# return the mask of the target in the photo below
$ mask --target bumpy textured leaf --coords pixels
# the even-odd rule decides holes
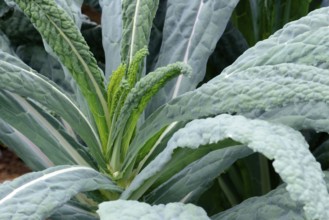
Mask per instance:
[[[44,49],[43,45],[34,45],[29,44],[25,45],[18,46],[15,52],[26,64],[39,73],[45,76],[54,82],[65,91],[67,96],[72,100],[86,117],[93,128],[96,129],[96,125],[94,123],[93,117],[80,90],[78,88],[77,84],[68,72],[63,70],[63,67],[58,60],[48,53]]]
[[[135,201],[129,201],[119,200],[117,201],[113,201],[101,203],[97,212],[100,216],[100,220],[110,220],[114,219],[129,220],[143,220],[141,219],[149,220],[154,219],[173,220],[177,219],[182,220],[209,220],[209,218],[204,210],[200,207],[191,204],[175,203],[171,203],[164,205],[158,205],[152,206],[146,203]]]
[[[60,65],[60,75],[64,75],[65,82],[61,81],[53,81],[57,83],[64,83],[69,84],[70,94],[73,99],[76,103],[79,108],[86,116],[91,124],[94,124],[94,120],[87,103],[82,93],[75,80],[73,79],[71,74],[67,68],[61,62],[57,61]],[[71,18],[74,22],[78,29],[81,29],[82,23],[84,18],[81,13],[81,7],[84,0],[71,0],[65,1],[55,0],[58,6],[62,8]],[[44,47],[48,54],[52,56],[57,60],[60,60],[58,56],[54,53],[52,48],[48,44],[47,42],[43,42]],[[42,53],[36,53],[35,56],[32,52],[32,56],[36,57],[37,56],[41,56],[45,58],[50,60],[50,62],[52,61],[51,57],[42,54]],[[42,64],[47,65],[48,62],[44,61]],[[33,68],[33,62],[32,65],[28,64]],[[52,70],[48,71],[51,72]],[[59,67],[55,68],[56,69]],[[59,76],[54,76],[57,77]]]
[[[43,169],[48,168],[54,165],[48,157],[30,140],[21,133],[12,127],[1,119],[0,120],[0,139],[2,143],[6,145],[10,149],[19,157],[23,160],[25,164],[33,170],[39,170]]]
[[[132,88],[128,95],[120,112],[117,123],[117,129],[114,135],[118,135],[118,132],[123,130],[125,131],[124,138],[126,142],[126,145],[124,145],[124,152],[126,153],[128,145],[130,141],[139,117],[145,108],[147,104],[157,91],[163,87],[167,81],[175,77],[180,74],[184,74],[188,75],[192,72],[191,68],[183,63],[178,62],[161,68],[156,69],[154,72],[150,73],[137,82],[134,88]]]
[[[302,204],[294,201],[290,198],[289,194],[285,188],[285,184],[277,188],[264,196],[260,197],[251,198],[232,208],[211,217],[212,220],[255,220],[253,219],[262,220],[278,219],[283,220],[305,220],[306,218],[304,213]]]
[[[65,131],[64,130],[61,125],[48,115],[46,114],[42,114],[31,104],[21,97],[7,92],[0,92],[0,112],[1,118],[23,134],[26,137],[39,147],[42,152],[47,155],[54,165],[73,164],[88,166],[90,166],[89,164],[72,145],[69,139],[69,135],[65,136],[59,130]],[[82,151],[84,147],[81,146]]]
[[[97,125],[102,144],[106,144],[108,132],[108,129],[106,121],[108,121],[108,112],[106,102],[106,95],[103,83],[103,75],[97,64],[80,32],[66,12],[59,8],[53,0],[38,0],[34,1],[18,0],[14,0],[18,5],[30,19],[34,25],[41,34],[46,43],[50,46],[54,53],[58,56],[60,60],[70,72],[78,84],[88,103]]]
[[[238,1],[234,0],[229,1],[223,0],[198,0],[194,1],[176,0],[169,0],[167,4],[167,11],[163,35],[163,40],[157,64],[157,67],[165,66],[174,62],[181,61],[192,66],[193,74],[189,78],[181,76],[169,83],[162,92],[153,99],[152,108],[151,112],[161,105],[183,93],[195,89],[198,83],[204,78],[207,61],[209,57],[215,48],[217,42],[224,31],[232,12]]]
[[[154,190],[142,198],[147,202],[153,204],[165,204],[169,202],[180,201],[189,202],[193,199],[198,198],[207,188],[210,183],[219,175],[227,169],[237,160],[251,154],[252,150],[244,146],[235,146],[214,151],[201,158],[201,159],[192,163],[171,178],[166,182],[158,187]]]
[[[96,133],[85,117],[72,101],[53,83],[41,75],[32,70],[22,62],[16,58],[5,53],[0,53],[1,60],[0,63],[0,79],[1,81],[0,88],[16,93],[22,96],[26,96],[32,98],[64,118],[68,122],[87,144],[90,148],[91,152],[99,162],[101,166],[105,167],[104,160],[100,153],[100,142]]]
[[[52,214],[57,209],[67,202],[72,197],[81,192],[99,189],[106,189],[115,192],[120,192],[121,190],[111,181],[106,177],[91,168],[74,166],[60,166],[50,168],[44,171],[26,174],[10,182],[3,183],[0,187],[0,219],[44,219]]]
[[[152,22],[158,7],[159,0],[122,0],[123,21],[122,46],[121,52],[121,56],[122,62],[125,62],[129,64],[132,60],[136,52],[148,45],[148,43],[152,25]]]
[[[121,62],[121,49],[122,27],[123,29],[122,20],[122,0],[110,0],[112,1],[104,0],[100,0],[100,4],[102,8],[102,38],[105,55],[106,62],[105,73],[105,79],[107,80],[113,71],[117,69]]]
[[[322,121],[328,108],[329,97],[327,93],[329,76],[327,57],[328,53],[329,22],[329,8],[322,8],[297,21],[290,23],[267,40],[259,43],[254,47],[245,52],[234,64],[224,70],[222,74],[194,91],[183,95],[173,100],[155,112],[145,123],[145,127],[139,131],[130,149],[140,148],[150,138],[165,126],[175,121],[183,121],[227,112],[245,114],[251,111],[254,118],[273,110],[272,114],[280,112],[281,118],[280,122],[293,126],[299,125],[295,128],[313,128],[319,131],[328,131],[327,121]],[[309,102],[306,108],[302,105]],[[315,105],[322,108],[314,108]]]
[[[128,198],[136,196],[136,192],[146,189],[145,185],[149,185],[166,172],[167,166],[175,160],[174,154],[174,150],[180,148],[186,148],[197,149],[201,146],[208,144],[213,144],[224,140],[230,138],[243,144],[254,150],[263,154],[270,159],[274,159],[273,165],[275,170],[287,184],[287,190],[290,194],[293,200],[303,202],[306,215],[309,219],[329,219],[329,213],[327,205],[329,200],[329,195],[323,178],[323,174],[320,165],[315,159],[308,149],[308,146],[302,135],[291,128],[280,125],[271,124],[267,122],[259,120],[250,120],[240,116],[233,116],[224,114],[212,118],[195,120],[189,123],[182,129],[175,133],[169,141],[165,150],[159,154],[157,158],[150,163],[133,181],[126,191],[122,194],[121,198]]]
[[[77,26],[78,27],[80,28],[82,24],[82,20],[81,17],[82,17],[81,10],[81,5],[82,7],[83,0],[69,0],[63,1],[59,0],[55,0],[57,4],[58,5],[64,10],[68,13],[68,14],[74,21]]]

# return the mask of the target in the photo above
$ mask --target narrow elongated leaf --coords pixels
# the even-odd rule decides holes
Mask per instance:
[[[102,8],[102,38],[105,55],[105,79],[108,80],[114,70],[118,68],[121,62],[121,54],[120,52],[121,48],[122,30],[123,26],[122,23],[122,0],[113,0],[109,1],[105,0],[99,0],[100,4]]]
[[[329,102],[328,89],[329,71],[328,73],[329,64],[326,60],[329,46],[328,34],[329,8],[322,8],[297,21],[290,23],[267,40],[259,43],[254,47],[245,52],[234,64],[224,70],[222,74],[194,91],[178,97],[159,109],[146,120],[144,128],[140,130],[130,148],[136,150],[142,147],[144,143],[166,125],[176,121],[186,121],[202,117],[229,112],[243,114],[253,111],[261,114],[280,107],[277,111],[292,116],[287,109],[292,109],[299,103],[309,103],[327,106]],[[307,113],[317,112],[315,108],[313,111],[298,111],[303,115],[295,115],[300,125],[304,125],[304,128],[314,128],[321,131],[318,127],[324,128],[324,122],[313,117]],[[311,118],[314,123],[302,123],[306,118]],[[291,125],[289,120],[282,120],[281,122]],[[318,109],[318,114],[313,116],[320,116],[322,109]]]
[[[207,61],[209,57],[215,48],[216,44],[224,31],[233,10],[239,0],[233,0],[229,1],[223,0],[198,0],[194,1],[176,0],[168,0],[166,17],[163,35],[163,41],[159,55],[157,67],[165,66],[174,62],[181,61],[191,66],[193,70],[193,74],[189,77],[181,76],[166,85],[163,91],[153,99],[152,108],[151,113],[161,105],[178,96],[188,91],[195,89],[198,83],[204,78]]]
[[[254,219],[261,220],[275,219],[286,220],[305,220],[306,218],[304,213],[302,204],[294,201],[290,198],[289,194],[285,188],[286,186],[285,184],[281,186],[262,197],[255,197],[244,201],[238,205],[234,207],[223,212],[217,214],[211,217],[212,220],[239,220],[246,219],[250,220]]]
[[[117,201],[113,201],[101,203],[97,212],[100,216],[100,220],[110,220],[114,219],[129,220],[155,219],[172,220],[176,219],[185,220],[209,220],[209,218],[204,210],[200,207],[190,204],[176,203],[172,203],[165,205],[158,205],[152,206],[146,203],[139,202],[135,201],[129,201],[119,200]]]
[[[160,178],[165,178],[168,166],[175,161],[175,152],[179,148],[186,148],[197,149],[206,144],[213,144],[229,138],[246,145],[250,148],[263,154],[270,159],[274,159],[273,165],[275,170],[287,184],[286,188],[293,200],[303,202],[306,216],[310,219],[329,219],[329,213],[327,203],[329,207],[329,195],[323,178],[323,174],[320,165],[315,159],[308,149],[308,146],[302,135],[291,128],[280,125],[271,124],[267,122],[259,120],[250,120],[240,116],[233,116],[224,114],[212,118],[195,120],[189,123],[182,129],[175,133],[169,141],[165,150],[159,154],[157,158],[150,163],[133,181],[129,187],[123,193],[121,198],[139,198],[141,191],[145,190]]]
[[[53,53],[47,53],[42,45],[33,45],[29,44],[27,45],[22,45],[17,48],[15,52],[26,64],[39,73],[45,76],[54,82],[65,91],[67,96],[76,104],[79,109],[86,117],[95,130],[96,126],[94,123],[93,117],[85,100],[75,81],[65,68],[57,59],[53,57]]]
[[[158,69],[142,78],[141,80],[136,83],[135,87],[131,89],[120,112],[117,123],[117,129],[113,135],[118,135],[119,132],[123,130],[125,131],[124,138],[124,142],[123,148],[124,154],[127,152],[129,143],[130,141],[139,118],[146,106],[150,99],[164,86],[166,82],[180,74],[184,74],[188,75],[192,72],[191,68],[183,63],[178,62]]]
[[[115,192],[120,192],[121,190],[109,179],[91,168],[75,166],[56,166],[43,171],[27,174],[12,181],[0,185],[0,219],[27,219],[44,219],[49,216],[60,207],[66,203],[70,198],[81,192],[99,189],[106,189]]]
[[[147,46],[148,44],[150,34],[152,25],[152,22],[159,4],[159,0],[122,0],[123,21],[122,46],[121,52],[121,56],[122,62],[125,62],[129,64],[132,60],[136,52]]]
[[[0,53],[1,60],[0,63],[0,82],[1,80],[0,88],[16,93],[22,96],[30,97],[55,112],[66,120],[88,145],[92,154],[99,162],[101,167],[105,167],[105,162],[100,152],[101,145],[96,132],[82,113],[66,95],[53,83],[32,70],[21,61],[16,58],[5,53]]]
[[[94,120],[87,103],[85,99],[81,90],[72,76],[69,70],[59,61],[60,59],[54,52],[47,42],[43,42],[45,50],[50,55],[56,59],[60,66],[60,70],[61,74],[59,74],[64,76],[65,83],[69,84],[70,92],[73,94],[70,94],[73,99],[79,108],[85,115],[88,119],[91,124],[94,125]],[[70,17],[74,22],[78,29],[81,29],[82,24],[83,20],[83,17],[81,13],[81,7],[84,0],[73,0],[63,1],[55,0],[58,6],[62,8]],[[43,57],[47,60],[47,55],[42,55],[42,53],[36,53],[38,54],[33,56],[38,56],[38,55]],[[59,83],[63,83],[62,79]],[[58,85],[58,81],[55,81]],[[32,54],[27,54],[30,56]],[[47,64],[47,62],[42,63]],[[28,64],[29,66],[34,67]],[[48,59],[52,59],[50,57]]]
[[[51,160],[30,140],[21,133],[12,127],[1,119],[0,120],[0,139],[2,143],[6,145],[10,149],[19,157],[23,160],[26,165],[35,171],[40,170],[54,166]]]
[[[143,197],[144,201],[153,204],[165,204],[169,202],[180,201],[189,202],[193,199],[197,198],[206,190],[208,185],[219,175],[231,166],[236,160],[250,155],[253,152],[245,146],[233,146],[211,152],[199,160],[192,163],[154,190]]]
[[[95,120],[99,133],[102,144],[106,144],[108,132],[107,121],[109,120],[106,102],[106,95],[103,83],[103,75],[89,49],[81,34],[71,19],[63,10],[59,8],[53,0],[38,0],[34,1],[16,0],[15,1],[28,17],[40,33],[45,41],[59,58],[65,67],[69,70],[73,77],[77,82],[88,103]]]
[[[0,92],[0,112],[1,118],[11,125],[38,146],[43,153],[46,154],[53,164],[58,165],[68,164],[90,166],[90,165],[78,152],[71,144],[70,141],[58,130],[60,129],[64,130],[57,121],[57,123],[53,120],[54,124],[50,123],[51,117],[46,118],[46,114],[41,115],[35,107],[19,96],[5,92]],[[82,145],[80,150],[83,150]]]

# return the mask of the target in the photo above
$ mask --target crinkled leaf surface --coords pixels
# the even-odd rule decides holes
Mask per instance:
[[[74,21],[77,26],[78,27],[80,28],[82,24],[82,19],[81,8],[83,1],[84,0],[69,0],[63,1],[59,0],[55,0],[57,4],[58,5],[69,14],[69,15]]]
[[[80,89],[87,101],[94,117],[102,144],[106,144],[108,132],[108,127],[106,122],[108,121],[108,112],[106,102],[106,95],[103,82],[103,73],[97,65],[97,63],[90,51],[83,37],[68,14],[57,5],[54,0],[38,0],[34,1],[16,0],[15,1],[24,12],[26,14],[42,36],[44,41],[50,46],[53,51],[58,57],[62,63],[70,72],[78,84]]]
[[[137,150],[142,147],[145,142],[165,126],[176,121],[183,121],[227,112],[245,114],[253,111],[254,118],[273,109],[273,113],[281,112],[281,122],[290,125],[299,124],[299,128],[314,128],[319,131],[327,131],[328,126],[324,124],[323,117],[328,108],[329,97],[327,93],[329,76],[327,57],[328,57],[329,17],[329,8],[323,8],[312,12],[307,16],[297,21],[291,22],[267,40],[260,42],[254,47],[248,50],[233,64],[224,70],[222,74],[199,88],[174,99],[159,109],[148,118],[132,143],[131,150]],[[297,104],[311,103],[298,111]],[[294,120],[293,124],[288,120],[284,120],[285,115]],[[326,108],[314,108],[314,105],[322,106]]]
[[[42,45],[35,45],[28,44],[24,45],[20,45],[15,51],[17,55],[21,59],[28,65],[39,73],[45,76],[58,85],[72,101],[76,104],[79,109],[86,117],[95,130],[97,126],[94,124],[94,120],[89,108],[87,105],[85,100],[75,81],[65,68],[57,59],[53,57],[53,53],[51,54],[47,53]]]
[[[118,201],[113,201],[101,203],[97,212],[100,216],[100,220],[110,220],[114,219],[129,220],[153,220],[158,219],[169,220],[173,220],[177,219],[182,220],[210,220],[206,213],[203,209],[192,204],[175,203],[171,203],[164,205],[156,205],[152,206],[146,203],[135,201],[116,200]]]
[[[89,191],[99,189],[106,189],[115,192],[120,192],[120,189],[109,179],[91,168],[75,166],[57,166],[38,172],[26,174],[10,182],[6,182],[0,185],[0,219],[43,219],[49,216],[57,209],[67,202],[73,196],[80,192]]]
[[[177,62],[178,63],[171,64],[165,67],[159,68],[145,76],[135,84],[135,86],[128,94],[120,112],[117,122],[117,127],[118,129],[114,131],[116,132],[124,130],[124,139],[127,139],[126,143],[130,141],[136,125],[140,116],[144,110],[147,104],[154,94],[160,89],[164,86],[167,81],[181,74],[189,75],[192,71],[190,67],[183,63]]]
[[[198,198],[207,188],[210,182],[211,182],[219,175],[227,169],[237,160],[251,154],[253,151],[245,146],[233,146],[211,152],[205,156],[187,166],[181,171],[164,183],[142,198],[147,202],[153,204],[165,204],[169,202],[180,201],[188,202],[194,198]]]
[[[287,184],[287,190],[290,194],[293,200],[302,202],[307,217],[311,219],[329,219],[329,213],[327,205],[329,205],[329,197],[323,177],[323,173],[319,164],[308,149],[308,145],[302,135],[293,129],[280,125],[272,124],[265,121],[247,119],[242,116],[233,116],[224,114],[211,118],[194,120],[178,131],[173,136],[169,141],[165,150],[136,176],[132,183],[123,193],[121,197],[126,199],[141,195],[141,191],[145,190],[165,174],[166,170],[175,158],[175,150],[182,148],[198,149],[205,145],[219,142],[229,138],[246,145],[250,148],[263,154],[270,159],[274,159],[273,166],[275,170]]]
[[[216,44],[224,31],[232,12],[238,1],[234,0],[229,1],[223,0],[198,0],[194,1],[176,0],[168,0],[167,7],[166,18],[163,33],[163,40],[158,59],[157,67],[165,66],[174,62],[181,61],[192,66],[193,74],[189,77],[181,76],[166,85],[163,91],[158,94],[153,100],[151,112],[161,105],[178,96],[188,91],[195,89],[198,83],[204,78],[207,61],[209,57],[215,48]]]

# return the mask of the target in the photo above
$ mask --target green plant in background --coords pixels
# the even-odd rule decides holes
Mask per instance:
[[[80,12],[82,1],[27,0],[1,1],[0,76],[0,140],[16,152],[35,172],[0,185],[0,219],[37,219],[49,217],[53,219],[97,219],[96,209],[101,219],[137,219],[143,217],[172,219],[220,219],[294,219],[328,219],[328,175],[321,168],[315,157],[325,166],[327,162],[327,142],[317,145],[312,155],[306,140],[319,137],[314,132],[328,132],[329,95],[328,90],[328,8],[322,8],[299,20],[290,23],[267,39],[248,50],[217,77],[196,89],[205,76],[208,59],[225,29],[238,1],[214,0],[202,1],[155,1],[145,0],[99,1],[102,11],[102,25],[98,26],[87,20]],[[95,48],[92,55],[86,42],[94,42],[96,47],[101,33],[105,55]],[[273,161],[274,173],[265,158],[253,152],[258,152]],[[231,36],[242,38],[238,32],[230,32]],[[97,5],[98,1],[88,1],[92,5]],[[245,200],[256,195],[263,196]],[[275,172],[281,177],[281,182]]]

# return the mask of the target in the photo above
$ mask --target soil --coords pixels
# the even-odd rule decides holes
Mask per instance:
[[[16,155],[7,148],[0,146],[0,183],[4,182],[4,181],[13,179],[26,173],[31,171],[23,162],[23,161],[19,159]]]

